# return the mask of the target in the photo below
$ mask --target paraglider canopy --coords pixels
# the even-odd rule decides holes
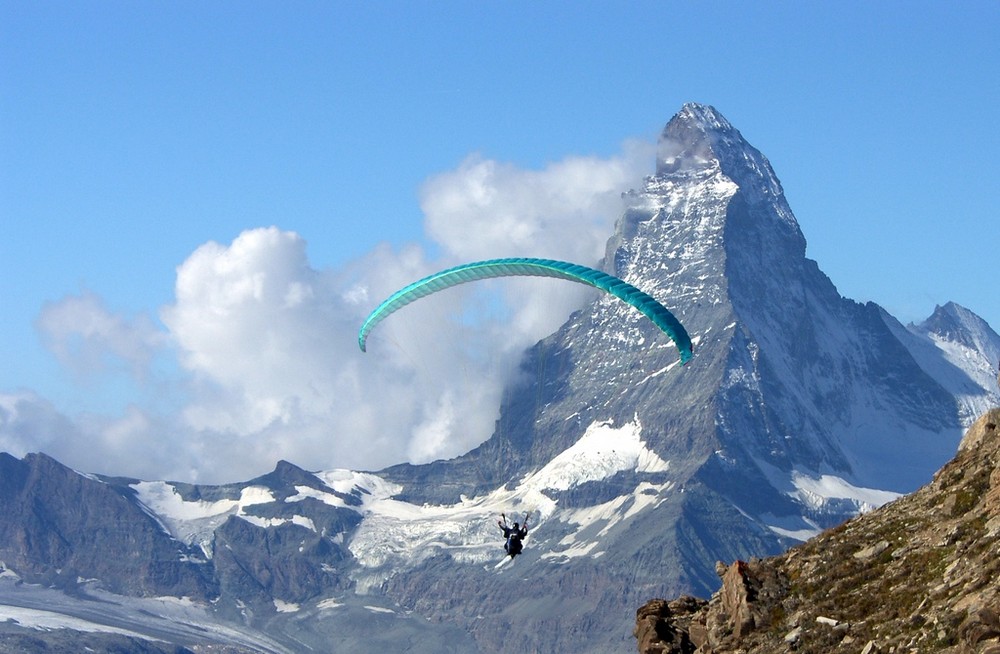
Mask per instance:
[[[639,310],[672,339],[678,350],[682,364],[686,364],[692,356],[692,342],[684,327],[668,309],[651,296],[621,279],[601,271],[577,264],[547,259],[525,258],[505,258],[470,263],[444,270],[412,283],[393,294],[372,311],[360,328],[358,339],[360,349],[366,352],[366,341],[369,334],[376,325],[397,310],[418,299],[459,284],[496,277],[513,276],[536,276],[553,277],[592,286],[616,297]]]

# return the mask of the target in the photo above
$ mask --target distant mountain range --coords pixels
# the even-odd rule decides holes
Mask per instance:
[[[90,633],[88,642],[128,642],[149,652],[224,646],[229,651],[322,652],[632,652],[634,610],[649,599],[686,593],[707,597],[720,587],[715,563],[775,554],[855,515],[919,488],[954,454],[964,428],[999,400],[995,366],[1000,357],[1000,336],[970,310],[947,302],[921,325],[903,325],[876,304],[845,300],[805,252],[805,241],[771,166],[715,108],[689,103],[663,129],[655,173],[629,194],[602,262],[593,262],[670,306],[694,338],[695,358],[683,368],[670,341],[632,307],[600,296],[572,315],[560,329],[525,352],[519,381],[506,390],[494,435],[475,450],[454,459],[367,472],[341,470],[310,472],[283,461],[271,473],[243,483],[209,486],[89,475],[72,471],[43,454],[0,458],[0,621],[0,643],[60,645],[70,632],[33,629],[46,624]],[[501,512],[530,519],[524,554],[505,560],[496,519]]]

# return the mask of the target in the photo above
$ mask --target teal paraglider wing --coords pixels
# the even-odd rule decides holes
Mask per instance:
[[[672,339],[680,354],[681,363],[686,364],[692,356],[692,342],[684,327],[668,309],[648,294],[618,278],[601,271],[576,264],[553,260],[529,258],[504,258],[465,264],[436,273],[410,284],[393,294],[372,311],[361,327],[358,338],[360,349],[366,352],[366,341],[369,334],[376,325],[394,312],[412,302],[431,294],[459,284],[490,278],[509,276],[536,276],[553,277],[589,285],[611,294],[639,310]]]

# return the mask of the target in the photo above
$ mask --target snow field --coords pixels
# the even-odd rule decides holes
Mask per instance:
[[[399,490],[383,483],[368,489],[362,509],[367,516],[350,543],[350,549],[359,562],[367,568],[389,570],[401,566],[413,566],[445,550],[458,561],[486,565],[494,563],[501,553],[501,533],[496,524],[501,512],[507,512],[509,523],[527,513],[531,514],[529,527],[535,529],[548,520],[554,519],[573,526],[574,534],[564,538],[556,545],[561,549],[542,555],[548,557],[601,556],[593,551],[595,544],[579,542],[576,534],[601,522],[601,534],[606,533],[612,526],[660,503],[672,484],[655,485],[643,483],[633,492],[594,507],[562,511],[546,491],[564,491],[589,481],[597,481],[627,470],[650,473],[668,471],[669,464],[645,446],[641,439],[642,426],[637,419],[618,428],[607,422],[593,422],[577,442],[540,469],[523,477],[514,489],[500,488],[484,496],[463,499],[457,504],[441,506],[418,506],[391,499],[391,494]]]

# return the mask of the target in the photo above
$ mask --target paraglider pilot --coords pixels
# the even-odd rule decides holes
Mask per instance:
[[[520,553],[522,549],[522,539],[528,534],[527,523],[528,513],[525,514],[524,524],[522,525],[515,521],[512,527],[508,527],[505,514],[501,513],[502,520],[498,520],[498,524],[506,540],[504,548],[511,558]]]

